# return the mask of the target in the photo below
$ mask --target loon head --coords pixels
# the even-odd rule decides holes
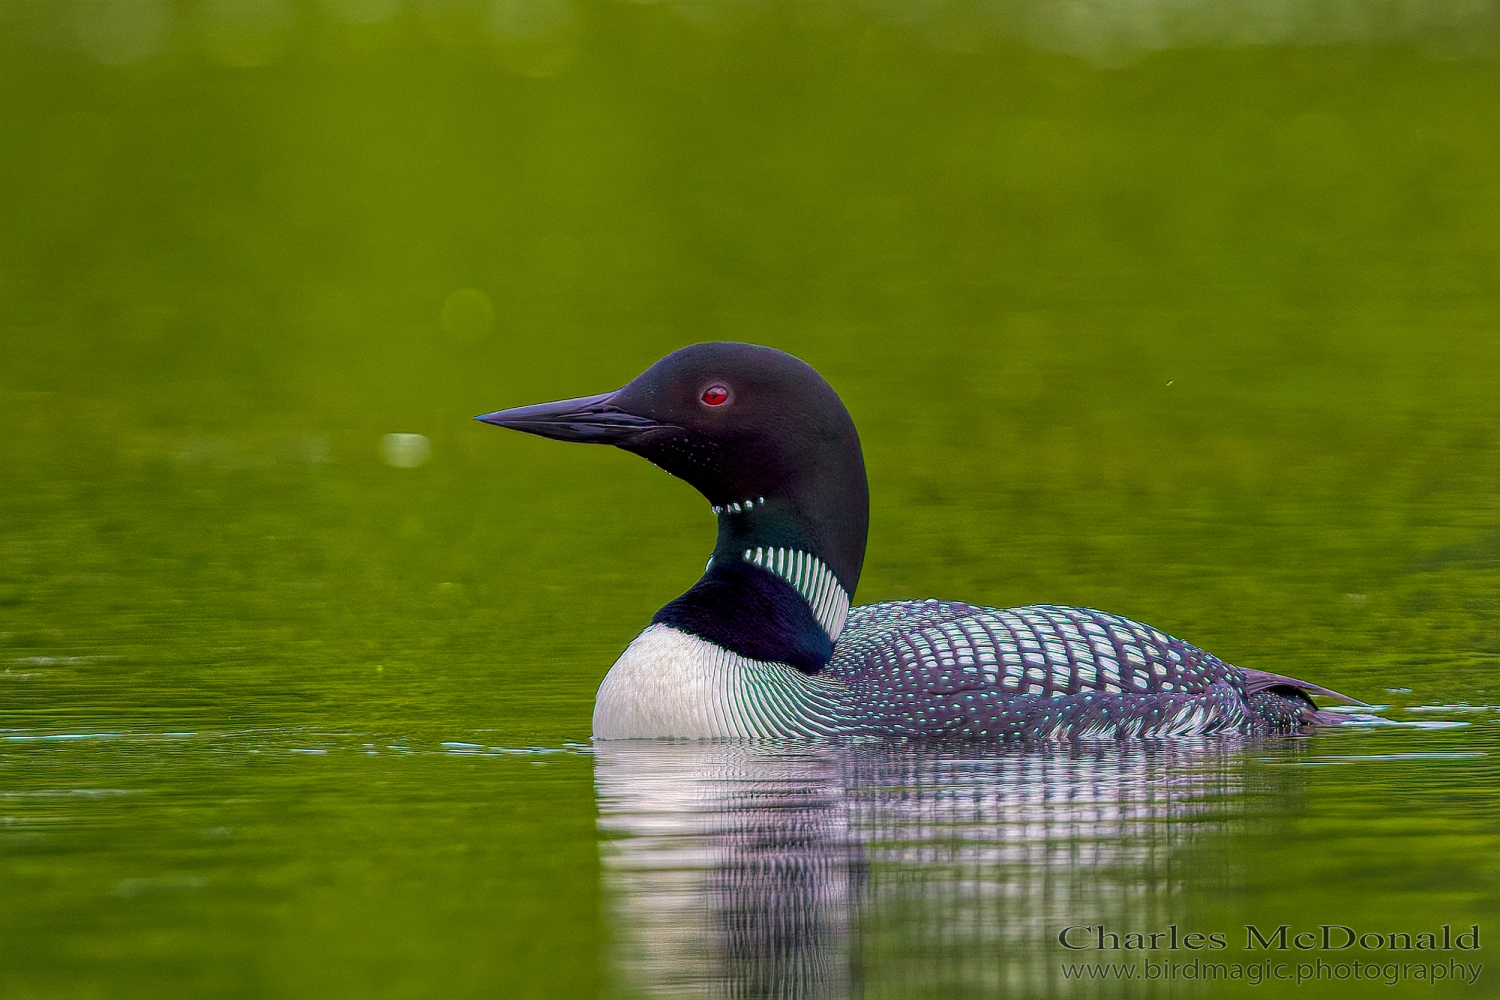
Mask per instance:
[[[477,420],[554,439],[614,445],[639,455],[694,487],[707,498],[719,521],[718,541],[703,577],[689,591],[660,610],[654,619],[751,658],[785,663],[811,673],[828,661],[860,576],[868,527],[868,490],[859,439],[852,420],[837,394],[813,368],[786,352],[749,344],[721,342],[691,345],[670,354],[615,392],[519,407],[481,415]]]

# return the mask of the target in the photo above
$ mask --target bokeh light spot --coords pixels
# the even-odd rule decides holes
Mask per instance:
[[[493,0],[490,22],[492,30],[500,37],[537,40],[555,37],[570,27],[574,19],[574,13],[569,0]]]
[[[397,14],[401,6],[401,0],[323,0],[323,6],[332,16],[347,23],[356,24],[372,24],[389,20]]]
[[[205,0],[199,11],[199,26],[203,46],[210,58],[224,66],[239,68],[250,68],[269,64],[281,55],[289,43],[291,33],[296,26],[295,13],[285,0]]]
[[[429,439],[422,434],[410,433],[390,433],[383,436],[380,446],[380,452],[387,465],[397,468],[415,468],[425,464],[430,459],[431,447]]]
[[[174,12],[164,0],[98,0],[77,7],[76,34],[84,49],[101,62],[111,65],[125,65],[135,63],[157,53],[167,44],[173,29]]]

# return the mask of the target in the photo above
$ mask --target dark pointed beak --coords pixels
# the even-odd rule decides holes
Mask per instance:
[[[616,392],[512,408],[476,416],[476,420],[557,440],[617,445],[625,443],[638,434],[667,426],[649,418],[626,412],[612,402]]]

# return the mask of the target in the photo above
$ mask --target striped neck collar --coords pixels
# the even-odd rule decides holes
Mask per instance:
[[[785,496],[746,492],[744,499],[715,505],[719,528],[717,543],[702,577],[691,589],[659,610],[652,622],[668,625],[753,660],[787,664],[807,674],[815,674],[832,658],[834,644],[844,629],[862,552],[843,556],[846,563],[854,559],[847,588],[837,567],[840,554],[834,542],[822,536],[817,524]],[[822,555],[830,544],[832,563]]]
[[[742,557],[745,562],[764,568],[791,585],[806,602],[815,619],[832,642],[836,642],[843,629],[850,608],[850,596],[823,562],[810,553],[786,547],[757,546],[743,549]]]

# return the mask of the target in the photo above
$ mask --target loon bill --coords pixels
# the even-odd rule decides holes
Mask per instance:
[[[739,343],[703,343],[672,352],[617,392],[500,410],[475,419],[558,440],[616,445],[688,482],[707,498],[718,519],[718,541],[701,580],[659,611],[613,665],[598,690],[592,728],[597,739],[876,735],[981,740],[1128,738],[1290,731],[1338,718],[1315,707],[1311,693],[1355,701],[1308,682],[1232,664],[1146,625],[1092,609],[1042,605],[1001,610],[945,601],[897,601],[850,608],[865,554],[869,499],[861,445],[851,418],[835,391],[809,365],[779,350]]]

